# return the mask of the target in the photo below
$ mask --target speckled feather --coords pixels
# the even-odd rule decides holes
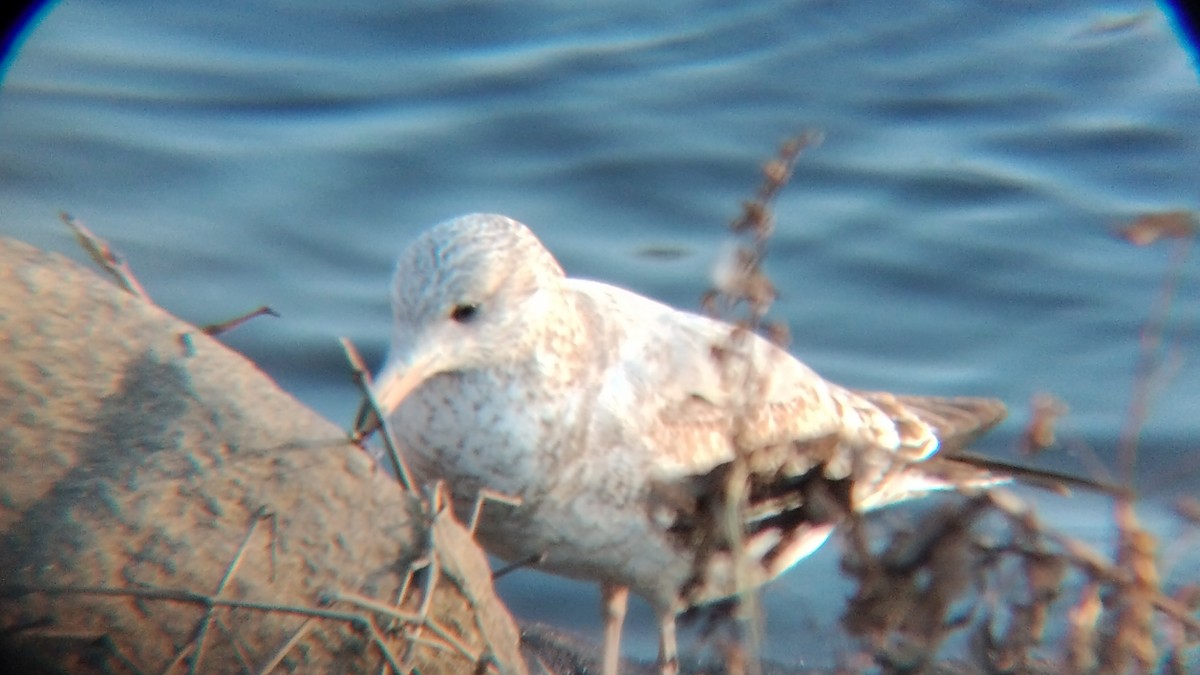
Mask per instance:
[[[1003,480],[978,469],[921,471],[921,465],[939,450],[939,437],[958,448],[1004,417],[1003,405],[990,399],[944,399],[852,391],[828,382],[771,342],[712,319],[680,311],[610,285],[565,277],[560,266],[527,227],[502,216],[475,214],[440,224],[418,237],[400,257],[393,286],[394,334],[387,364],[378,380],[381,393],[410,371],[420,368],[419,382],[389,414],[400,443],[420,480],[443,479],[450,485],[459,513],[466,515],[482,487],[521,498],[522,506],[487,505],[478,535],[489,550],[511,561],[544,554],[540,567],[559,574],[628,586],[664,614],[735,592],[728,551],[706,551],[698,566],[695,545],[712,534],[695,510],[715,484],[712,476],[743,450],[759,481],[744,554],[759,562],[752,583],[764,583],[822,544],[832,524],[799,517],[811,474],[850,485],[849,502],[856,509],[876,508],[936,489],[987,485]],[[454,307],[474,307],[469,321],[454,320]]]

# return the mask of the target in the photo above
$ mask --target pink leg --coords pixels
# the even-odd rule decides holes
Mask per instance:
[[[659,657],[659,666],[661,675],[677,675],[679,667],[676,637],[676,615],[672,610],[659,614],[659,630],[660,634]]]
[[[602,593],[602,607],[605,631],[602,671],[603,675],[618,675],[620,660],[620,640],[623,623],[625,617],[629,590],[628,587],[604,583],[601,587]]]

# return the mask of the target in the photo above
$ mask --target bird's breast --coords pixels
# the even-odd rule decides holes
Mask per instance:
[[[569,436],[569,402],[550,396],[538,396],[536,391],[510,377],[488,371],[468,371],[437,375],[424,382],[392,414],[393,429],[404,453],[411,459],[419,478],[424,481],[445,480],[456,494],[484,488],[513,495],[532,496],[541,482],[551,477],[546,474],[548,456],[557,453],[563,437]]]

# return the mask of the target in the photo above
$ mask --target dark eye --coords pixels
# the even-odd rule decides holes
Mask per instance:
[[[475,304],[459,304],[454,307],[450,315],[455,322],[462,323],[469,323],[475,319],[479,312],[479,305]]]

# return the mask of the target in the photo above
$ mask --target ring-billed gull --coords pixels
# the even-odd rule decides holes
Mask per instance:
[[[676,670],[675,617],[680,611],[769,581],[821,545],[834,527],[836,509],[823,508],[814,477],[844,489],[847,507],[864,511],[939,489],[989,485],[1001,479],[981,469],[939,462],[938,448],[964,445],[1004,417],[1004,405],[992,399],[912,397],[849,390],[826,381],[785,351],[752,333],[739,333],[727,323],[675,309],[612,285],[566,277],[560,265],[526,226],[501,215],[473,214],[439,224],[418,237],[399,257],[393,285],[393,332],[389,353],[373,392],[418,479],[446,481],[460,513],[467,514],[482,489],[518,497],[519,505],[484,510],[477,534],[487,550],[509,561],[536,558],[539,569],[601,583],[606,621],[604,673],[616,673],[626,598],[630,590],[650,601],[660,625],[660,665],[665,673]],[[736,545],[721,533],[716,479],[740,451],[749,474],[743,538]],[[734,343],[736,355],[721,354]]]

